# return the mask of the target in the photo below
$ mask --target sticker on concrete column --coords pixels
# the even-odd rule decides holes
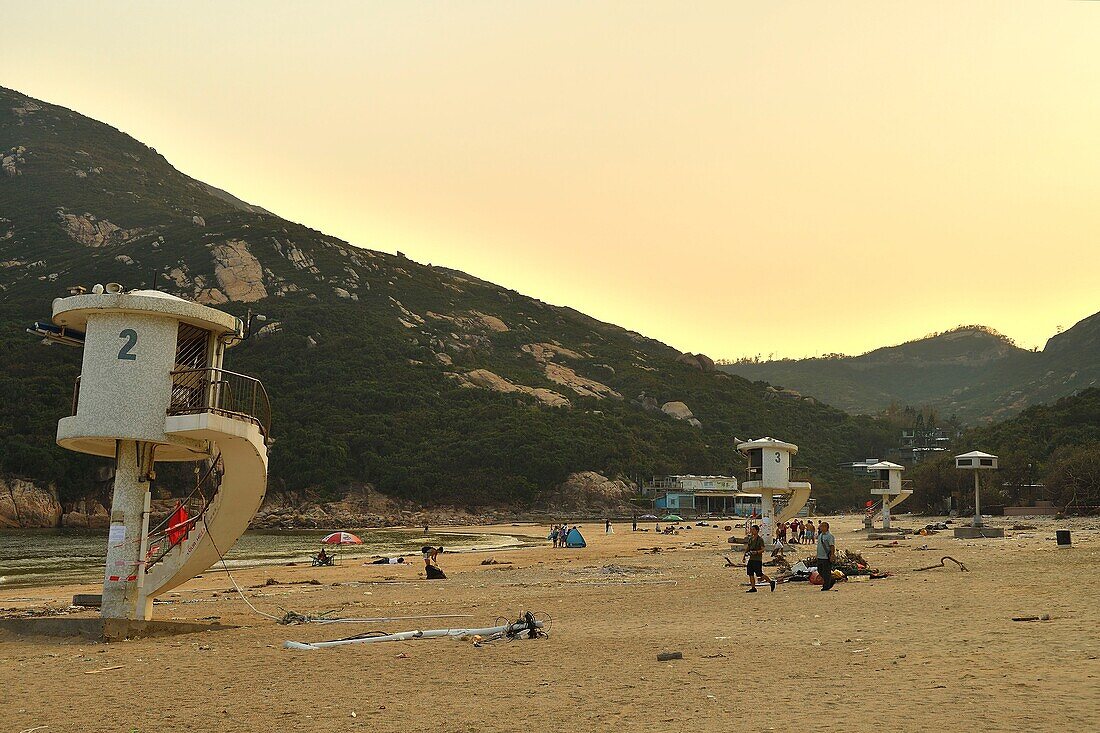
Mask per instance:
[[[125,540],[126,534],[126,528],[124,524],[111,524],[109,531],[109,545],[113,546],[122,544]]]

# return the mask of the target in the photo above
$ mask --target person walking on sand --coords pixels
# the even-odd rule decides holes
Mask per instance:
[[[831,590],[835,582],[832,571],[835,558],[835,540],[829,529],[829,522],[822,522],[818,534],[816,550],[817,564],[817,569],[822,580],[822,592]]]
[[[757,592],[756,583],[757,577],[769,583],[772,591],[775,590],[776,582],[763,573],[763,555],[765,548],[764,539],[760,536],[758,526],[753,525],[746,543],[746,553],[748,557],[746,571],[749,578],[751,587],[747,592],[752,593]]]

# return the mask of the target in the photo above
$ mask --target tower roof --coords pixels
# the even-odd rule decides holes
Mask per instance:
[[[750,441],[738,444],[737,447],[738,451],[743,452],[755,449],[773,449],[777,448],[786,451],[793,455],[798,453],[798,446],[767,436]]]

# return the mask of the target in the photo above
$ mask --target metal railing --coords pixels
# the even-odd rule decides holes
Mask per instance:
[[[885,480],[873,480],[872,485],[874,489],[885,490],[890,488],[889,481]],[[911,490],[914,482],[910,479],[904,479],[901,483],[902,490]]]
[[[216,368],[173,370],[171,400],[167,411],[169,415],[191,414],[210,411],[251,420],[259,426],[266,440],[270,440],[270,426],[271,412],[269,398],[261,382],[253,377]]]
[[[807,468],[795,468],[791,467],[788,473],[788,481],[795,482],[808,482],[811,478],[811,474]],[[746,481],[758,481],[762,480],[763,474],[763,468],[753,466],[746,469]]]
[[[171,550],[183,543],[197,526],[204,521],[204,514],[220,489],[224,469],[220,455],[210,461],[188,496],[178,500],[176,505],[162,521],[149,530],[147,546],[146,571],[165,558]]]

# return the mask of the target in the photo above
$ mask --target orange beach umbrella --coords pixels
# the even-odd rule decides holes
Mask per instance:
[[[350,533],[341,531],[332,533],[328,535],[321,540],[322,544],[340,545],[353,544],[363,544],[363,541],[355,535]]]

